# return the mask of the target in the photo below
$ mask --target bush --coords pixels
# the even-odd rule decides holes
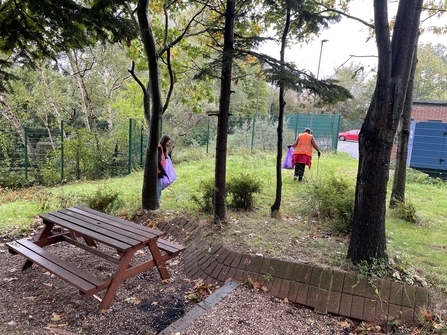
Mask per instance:
[[[229,196],[230,194],[230,199],[229,206],[234,209],[241,210],[239,209],[247,210],[251,210],[253,207],[253,195],[256,193],[260,193],[261,189],[261,181],[254,179],[251,175],[243,174],[237,177],[234,177],[227,182],[226,189]]]
[[[396,200],[395,203],[396,204],[394,209],[393,210],[394,215],[398,218],[408,222],[415,223],[419,223],[420,221],[416,213],[416,209],[414,205],[410,202],[408,201],[404,202],[400,202]]]
[[[253,208],[253,194],[261,192],[261,182],[247,174],[243,174],[238,177],[231,178],[227,181],[226,188],[225,202],[233,209],[240,210],[249,210]],[[205,181],[201,181],[199,185],[199,190],[201,196],[192,195],[191,200],[200,206],[201,210],[206,213],[213,213],[214,207],[214,196],[215,188],[213,179]],[[226,201],[229,197],[229,202]]]
[[[83,199],[87,207],[96,210],[106,213],[110,213],[120,208],[124,205],[124,200],[120,196],[120,192],[111,190],[108,190],[104,188],[98,188],[94,194],[87,196]]]
[[[311,209],[317,208],[319,213],[319,217],[332,229],[336,232],[346,234],[350,234],[353,216],[355,197],[355,190],[354,185],[340,177],[339,179],[332,174],[328,177],[330,178],[320,180],[311,186],[310,191],[310,203]]]
[[[214,205],[214,193],[215,191],[214,180],[209,180],[205,181],[201,181],[199,184],[199,192],[201,192],[201,196],[199,197],[195,195],[192,196],[191,199],[194,202],[199,206],[204,213],[209,213],[209,214],[213,213]]]

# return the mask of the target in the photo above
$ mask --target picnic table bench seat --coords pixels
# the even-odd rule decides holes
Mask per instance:
[[[64,260],[32,242],[26,239],[21,239],[6,243],[11,254],[20,254],[29,260],[38,264],[49,272],[66,281],[78,289],[82,295],[89,296],[102,287],[107,287],[109,280],[103,280],[94,276],[69,262]],[[25,262],[24,269],[27,267]]]

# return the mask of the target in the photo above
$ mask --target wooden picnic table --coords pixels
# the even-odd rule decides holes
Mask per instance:
[[[40,215],[45,226],[37,240],[33,242],[27,239],[18,240],[6,243],[12,254],[21,254],[27,258],[23,270],[35,263],[79,289],[81,295],[86,297],[91,296],[101,291],[106,290],[98,309],[103,310],[108,308],[121,282],[151,268],[156,267],[162,279],[166,280],[170,278],[165,262],[174,257],[184,250],[184,247],[161,238],[166,233],[81,206],[77,206]],[[107,278],[99,278],[47,251],[43,247],[65,241],[108,261],[118,265],[114,274]],[[134,265],[130,264],[136,252],[147,247],[150,252],[150,258]],[[118,257],[114,257],[98,249],[98,242],[116,250]]]

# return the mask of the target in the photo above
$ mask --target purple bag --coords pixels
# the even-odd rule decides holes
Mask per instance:
[[[294,150],[292,146],[291,148],[289,148],[284,159],[282,166],[283,169],[293,169],[292,162],[292,158]]]
[[[171,160],[170,157],[166,157],[166,159],[164,169],[166,172],[168,176],[164,176],[162,179],[162,189],[164,189],[167,187],[177,179],[177,175],[175,171]]]

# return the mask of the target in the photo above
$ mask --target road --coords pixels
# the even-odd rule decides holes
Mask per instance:
[[[359,158],[358,147],[358,142],[356,141],[338,141],[338,151],[345,152],[358,159]]]

